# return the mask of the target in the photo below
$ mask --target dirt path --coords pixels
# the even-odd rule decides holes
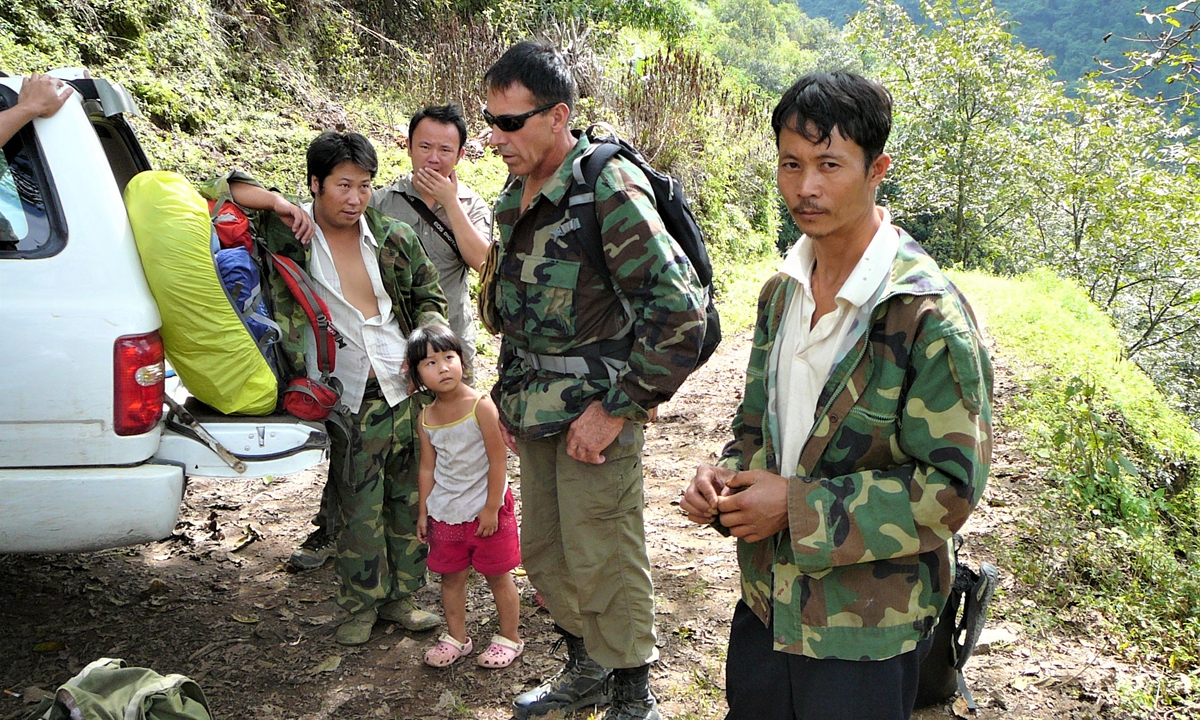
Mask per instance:
[[[306,574],[289,574],[283,564],[294,545],[308,533],[324,470],[268,480],[240,481],[193,480],[174,537],[158,543],[90,554],[0,557],[0,720],[23,718],[39,689],[52,690],[90,661],[105,656],[194,678],[204,687],[217,718],[410,718],[443,717],[507,718],[510,698],[558,668],[564,653],[551,653],[554,636],[548,615],[536,609],[527,580],[519,576],[527,653],[509,669],[486,672],[467,662],[440,672],[420,665],[420,655],[437,633],[414,635],[381,623],[368,645],[349,650],[332,641],[339,611],[330,599],[336,582],[330,567]],[[690,380],[647,432],[646,462],[647,534],[654,566],[661,656],[653,680],[667,718],[723,718],[723,666],[728,623],[736,597],[737,571],[731,542],[687,522],[675,506],[680,488],[699,461],[713,460],[729,434],[729,424],[741,391],[749,337],[730,337],[709,364]],[[1113,689],[1118,678],[1132,678],[1132,671],[1096,653],[1088,637],[1034,636],[1007,619],[1025,600],[1022,586],[1006,573],[989,633],[966,674],[981,708],[976,718],[1116,718]],[[1031,501],[1040,481],[1035,467],[1015,448],[1013,436],[1000,430],[994,472],[984,503],[969,523],[967,551],[974,561],[993,558],[989,549],[1012,540],[1009,522]],[[472,578],[468,612],[469,632],[479,643],[495,631],[494,609],[482,578]],[[950,705],[919,711],[920,720],[954,716]],[[1001,364],[997,394],[1001,398],[1015,390]],[[434,581],[418,596],[429,608],[438,605]]]

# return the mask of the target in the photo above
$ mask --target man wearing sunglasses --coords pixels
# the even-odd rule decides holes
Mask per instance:
[[[666,233],[645,175],[626,160],[616,158],[602,169],[592,199],[601,231],[604,253],[615,291],[590,264],[568,206],[581,197],[572,191],[573,163],[589,145],[587,138],[572,134],[569,123],[578,89],[562,56],[549,44],[526,42],[514,46],[488,70],[485,118],[492,128],[490,142],[514,176],[494,206],[498,239],[488,266],[494,270],[485,321],[502,333],[498,380],[494,390],[508,444],[521,459],[522,555],[529,578],[542,597],[568,647],[568,661],[559,675],[513,701],[518,720],[612,701],[604,720],[652,720],[660,717],[648,681],[649,664],[656,660],[652,586],[643,525],[642,426],[651,410],[671,396],[694,367],[706,323],[697,278],[679,245]]]

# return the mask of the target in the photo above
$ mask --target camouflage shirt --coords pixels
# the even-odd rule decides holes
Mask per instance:
[[[698,280],[679,245],[665,231],[646,176],[629,162],[618,157],[603,168],[596,183],[595,206],[612,281],[628,300],[632,319],[632,349],[614,384],[607,378],[583,378],[531,367],[516,350],[548,355],[570,355],[583,346],[616,337],[628,319],[619,297],[591,266],[575,234],[566,228],[571,220],[568,204],[573,162],[590,143],[582,136],[556,172],[532,199],[524,212],[519,208],[526,178],[518,177],[500,194],[494,211],[498,233],[495,300],[503,338],[499,361],[499,378],[492,394],[510,431],[527,438],[545,437],[564,430],[596,398],[611,415],[644,422],[649,409],[670,398],[694,367],[705,326]]]
[[[426,255],[417,236],[408,225],[392,219],[369,207],[364,214],[370,231],[378,241],[379,265],[384,288],[392,302],[392,311],[405,337],[416,327],[434,323],[446,325],[447,305],[438,282],[437,270]],[[306,330],[310,325],[302,307],[297,303],[282,280],[269,282],[274,318],[281,327],[283,355],[288,366],[285,377],[306,376],[304,355]],[[311,245],[300,243],[274,212],[250,213],[269,251],[290,258],[307,271]],[[198,185],[199,192],[209,200],[229,196],[228,182],[240,182],[262,187],[258,181],[245,173],[235,171]],[[303,199],[285,194],[288,200],[299,204]]]
[[[982,496],[990,466],[992,369],[966,300],[914,240],[901,230],[901,245],[866,332],[835,367],[817,402],[815,426],[801,453],[797,475],[788,480],[788,530],[756,543],[737,542],[743,599],[765,624],[773,624],[775,650],[813,657],[879,661],[911,650],[934,629],[954,579],[949,542]],[[762,469],[777,473],[778,426],[771,409],[776,373],[770,358],[782,316],[799,284],[781,273],[766,283],[761,295],[744,396],[733,423],[734,440],[725,447],[720,464],[733,470]]]

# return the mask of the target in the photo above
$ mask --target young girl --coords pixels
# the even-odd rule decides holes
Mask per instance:
[[[506,450],[501,433],[497,408],[490,399],[462,382],[462,353],[460,340],[447,328],[435,325],[416,329],[408,340],[407,365],[410,378],[417,389],[428,388],[437,398],[419,415],[418,428],[420,443],[418,539],[429,544],[428,568],[442,575],[442,601],[448,631],[425,653],[424,662],[435,667],[446,667],[472,651],[472,642],[466,633],[466,582],[471,567],[486,577],[498,609],[500,631],[476,661],[484,668],[507,668],[525,649],[518,633],[519,595],[510,573],[521,561],[513,499],[506,482]]]

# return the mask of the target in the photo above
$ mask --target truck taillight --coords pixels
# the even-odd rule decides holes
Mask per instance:
[[[153,429],[162,417],[165,389],[164,349],[160,334],[155,331],[145,335],[125,336],[118,338],[114,346],[114,427],[117,435],[123,436],[144,434]]]

